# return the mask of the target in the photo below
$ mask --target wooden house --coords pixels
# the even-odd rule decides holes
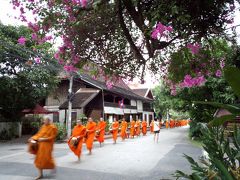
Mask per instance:
[[[73,122],[80,114],[84,114],[87,117],[91,117],[96,120],[102,117],[107,120],[111,123],[115,117],[118,119],[125,117],[128,122],[131,119],[144,119],[148,122],[154,119],[153,104],[153,97],[150,90],[146,90],[149,92],[145,96],[139,95],[136,91],[131,89],[120,79],[114,83],[113,87],[109,89],[104,81],[99,78],[97,80],[86,74],[79,74],[74,76],[73,86],[73,90],[74,94],[71,96],[72,104],[72,116]],[[56,121],[62,122],[66,121],[68,112],[68,98],[69,78],[62,78],[62,79],[54,93],[53,93],[46,98],[44,108],[50,111],[58,111],[59,113],[53,114],[53,119],[56,123]]]

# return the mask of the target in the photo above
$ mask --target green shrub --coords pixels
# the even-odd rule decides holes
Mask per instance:
[[[190,138],[199,139],[202,135],[201,129],[203,126],[203,124],[195,121],[192,121],[188,124],[190,125],[189,134]]]
[[[0,133],[0,140],[4,140],[4,141],[9,140],[13,139],[12,138],[11,134],[8,132],[10,131],[8,131],[4,128]]]
[[[9,130],[9,135],[13,138],[17,138],[18,136],[18,123],[17,122],[15,123],[11,123]]]
[[[105,132],[109,132],[109,129],[111,125],[107,119],[106,123]]]
[[[37,133],[40,128],[42,124],[41,119],[41,117],[34,115],[35,116],[24,117],[20,120],[22,120],[22,134],[30,134],[32,135]]]
[[[65,124],[55,123],[56,127],[57,125],[58,133],[56,139],[57,140],[64,140],[66,138],[67,134],[66,127],[63,125]]]
[[[230,144],[230,139],[224,137],[224,128],[215,127],[213,128],[203,128],[202,131],[203,136],[201,137],[202,141],[204,150],[208,153],[208,158],[200,158],[201,164],[197,162],[192,158],[186,155],[185,156],[191,165],[192,170],[192,174],[187,174],[181,171],[177,170],[174,176],[178,179],[182,177],[193,180],[204,179],[208,179],[219,180],[223,179],[230,180],[236,180],[240,179],[240,129],[235,128],[234,135]]]

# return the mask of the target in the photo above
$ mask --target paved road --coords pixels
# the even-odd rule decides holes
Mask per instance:
[[[165,129],[161,130],[159,143],[153,143],[153,134],[148,134],[147,136],[133,139],[129,139],[123,142],[119,140],[118,144],[112,144],[112,140],[110,139],[106,141],[104,147],[100,148],[97,142],[94,146],[93,154],[91,156],[87,155],[86,149],[84,146],[82,158],[80,162],[76,162],[76,157],[70,152],[66,144],[56,144],[54,154],[57,166],[57,172],[56,176],[53,176],[50,171],[44,171],[45,179],[58,179],[63,180],[67,179],[76,180],[74,179],[83,180],[146,180],[175,179],[170,175],[177,169],[187,171],[191,170],[188,162],[183,157],[183,153],[185,153],[196,158],[200,156],[202,152],[200,149],[192,145],[188,140],[187,135],[188,127],[182,127],[169,130]],[[30,180],[37,175],[33,163],[34,157],[26,152],[26,144],[12,144],[4,143],[0,145],[0,180]]]

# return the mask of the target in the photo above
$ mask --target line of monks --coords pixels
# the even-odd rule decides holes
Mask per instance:
[[[69,139],[68,142],[69,147],[78,158],[79,161],[81,159],[80,158],[82,150],[82,146],[85,141],[86,145],[90,155],[92,153],[93,143],[95,138],[95,136],[99,143],[100,143],[100,147],[101,147],[104,140],[106,124],[102,117],[96,124],[91,117],[88,120],[86,127],[82,124],[81,120],[77,120],[77,125],[73,128],[72,135]],[[145,136],[147,132],[147,123],[144,119],[142,122],[139,120],[136,121],[132,120],[129,125],[125,119],[124,117],[121,122],[120,124],[116,118],[114,118],[114,120],[109,129],[109,130],[112,134],[112,136],[114,144],[116,144],[119,133],[120,131],[120,135],[123,141],[127,138],[132,138],[140,136],[141,133]]]
[[[54,160],[52,154],[54,141],[57,135],[57,128],[51,121],[50,117],[46,116],[43,120],[44,124],[37,133],[28,140],[28,149],[30,153],[36,155],[34,160],[35,165],[38,170],[39,174],[35,179],[41,179],[43,176],[43,169],[53,169],[53,172],[55,172],[55,165]],[[92,152],[93,144],[95,136],[99,142],[101,147],[104,141],[104,137],[105,133],[106,123],[101,117],[97,124],[94,122],[92,118],[89,118],[86,126],[82,125],[81,120],[77,120],[77,125],[73,128],[72,132],[72,136],[68,139],[68,143],[69,147],[78,158],[79,161],[82,150],[82,146],[85,141],[86,145],[90,155]],[[120,130],[120,135],[123,141],[127,138],[133,138],[140,135],[141,133],[145,136],[147,132],[147,123],[145,120],[141,121],[139,120],[135,121],[133,120],[128,124],[124,118],[123,118],[120,124],[115,118],[109,129],[112,134],[113,142],[116,143]],[[177,122],[173,120],[166,124],[166,128],[170,127],[187,125],[189,120],[182,120]],[[153,132],[154,130],[154,124],[153,120],[150,124],[150,131]]]
[[[189,123],[189,120],[175,120],[171,119],[170,121],[166,121],[166,127],[167,129],[170,128],[178,127],[185,126]]]

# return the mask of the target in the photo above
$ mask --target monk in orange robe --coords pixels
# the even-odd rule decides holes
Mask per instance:
[[[36,168],[37,168],[39,173],[38,177],[35,178],[37,179],[41,179],[43,176],[43,169],[55,169],[55,164],[54,160],[52,156],[53,147],[55,138],[57,135],[57,129],[55,125],[51,123],[50,117],[46,116],[48,117],[44,117],[43,121],[44,123],[39,131],[33,136],[29,139],[29,143],[36,143],[38,144],[38,148],[36,152],[35,163],[34,161]]]
[[[100,122],[99,120],[97,127],[97,133],[96,131],[97,135],[96,136],[100,144],[100,148],[101,147],[103,142],[104,142],[104,138],[105,132],[106,122],[102,119],[104,118],[100,118]]]
[[[90,116],[88,119],[88,122],[86,126],[86,141],[85,139],[87,149],[89,150],[89,155],[92,154],[93,143],[94,141],[96,128],[96,124]]]
[[[135,134],[136,136],[140,136],[141,122],[140,120],[137,120],[135,124]]]
[[[80,160],[80,156],[81,156],[83,140],[86,134],[86,127],[82,125],[82,124],[81,120],[77,120],[77,125],[73,128],[72,135],[69,139],[68,142],[69,147],[78,158],[78,162]],[[73,141],[74,139],[75,141],[75,142]]]
[[[130,137],[133,138],[134,138],[135,132],[135,121],[133,120],[131,120],[130,125]]]
[[[165,125],[166,127],[167,130],[169,127],[169,122],[167,120]]]
[[[114,122],[112,124],[112,133],[114,144],[116,144],[117,137],[118,135],[119,123],[116,118],[114,118]]]
[[[154,131],[154,120],[152,120],[150,124],[150,132],[153,133]]]
[[[142,126],[142,130],[143,136],[145,136],[147,132],[147,122],[144,120],[143,119],[141,126]]]
[[[124,117],[121,123],[121,136],[122,140],[126,140],[125,139],[127,136],[127,132],[126,134],[127,128],[127,123]]]

